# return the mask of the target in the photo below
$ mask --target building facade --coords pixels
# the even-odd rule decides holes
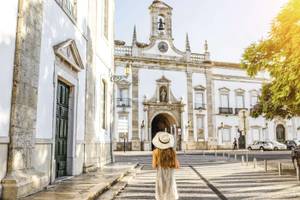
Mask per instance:
[[[46,186],[66,176],[78,175],[84,172],[92,171],[112,161],[112,136],[111,131],[113,126],[111,113],[112,107],[113,85],[110,80],[114,65],[113,55],[114,51],[114,29],[113,25],[114,15],[114,1],[110,0],[12,0],[1,4],[0,50],[1,54],[0,85],[1,94],[0,103],[0,198],[7,199],[13,199],[26,196],[42,189]]]
[[[283,141],[287,139],[295,139],[300,137],[299,127],[300,123],[299,119],[276,119],[269,122],[262,117],[254,119],[249,116],[252,107],[256,104],[262,85],[270,79],[267,73],[260,73],[254,78],[250,78],[245,71],[237,63],[217,62],[211,60],[207,42],[204,43],[203,53],[195,53],[191,52],[188,34],[185,43],[185,50],[181,51],[174,46],[172,34],[172,8],[162,1],[154,0],[149,8],[151,23],[149,43],[138,42],[136,30],[134,27],[132,44],[128,45],[123,41],[115,40],[115,56],[116,74],[123,75],[123,79],[119,81],[115,89],[116,96],[115,103],[115,121],[114,150],[152,150],[151,140],[158,131],[167,131],[175,136],[177,149],[224,149],[231,148],[235,137],[241,149],[256,140],[272,140]],[[124,76],[124,70],[131,67],[132,73],[128,76]]]

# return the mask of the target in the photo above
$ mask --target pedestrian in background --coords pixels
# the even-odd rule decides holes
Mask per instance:
[[[238,139],[234,138],[233,146],[233,150],[236,150],[237,148],[237,140]]]
[[[179,162],[177,159],[176,153],[174,149],[174,138],[171,134],[164,132],[158,132],[153,139],[152,143],[157,148],[153,151],[153,155],[152,164],[153,168],[157,170],[156,182],[155,191],[155,196],[156,200],[177,200],[179,197],[177,189],[176,181],[174,175],[174,169],[179,169]]]

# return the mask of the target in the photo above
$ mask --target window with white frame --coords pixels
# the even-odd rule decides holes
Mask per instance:
[[[251,98],[250,96],[251,100],[250,98],[251,107],[255,106],[258,102],[258,93],[256,91],[252,91],[251,94]]]
[[[77,4],[77,0],[56,0],[56,1],[65,12],[74,20],[76,20],[76,16]]]
[[[231,128],[229,127],[225,127],[227,128],[223,128],[221,134],[222,132],[222,142],[225,143],[231,142]]]
[[[245,104],[244,95],[245,94],[239,93],[237,94],[236,95],[236,108],[245,108]]]
[[[220,95],[220,99],[221,103],[220,101],[220,107],[225,108],[229,108],[229,94],[227,93],[221,93]]]
[[[204,91],[199,90],[195,90],[194,95],[194,99],[195,107],[196,109],[200,108],[204,108],[205,107],[204,98]]]
[[[204,115],[197,115],[196,118],[197,135],[197,137],[198,141],[200,139],[204,139]]]
[[[124,136],[128,138],[129,126],[129,124],[128,115],[120,115],[118,119],[118,130],[119,138],[120,140],[124,140]]]
[[[118,94],[118,98],[121,99],[128,99],[129,93],[129,89],[127,88],[119,88]]]
[[[261,139],[260,129],[258,128],[253,128],[252,131],[252,137],[253,141],[258,141],[263,139],[262,137]]]
[[[236,91],[235,89],[236,103],[236,108],[245,108],[245,91],[242,89],[237,89]]]

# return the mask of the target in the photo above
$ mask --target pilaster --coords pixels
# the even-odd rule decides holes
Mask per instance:
[[[211,149],[215,149],[217,146],[217,138],[215,134],[213,123],[213,114],[214,110],[213,105],[214,105],[213,92],[213,86],[212,71],[209,69],[207,69],[206,72],[206,89],[207,101],[206,99],[207,105],[207,116],[208,134],[208,148]]]
[[[26,196],[42,189],[49,183],[49,177],[42,173],[34,169],[32,156],[34,156],[36,126],[38,90],[39,78],[40,57],[42,33],[43,13],[43,0],[19,0],[18,11],[15,56],[14,60],[13,87],[11,103],[10,133],[10,140],[8,152],[8,157],[7,176],[2,180],[3,188],[3,199],[14,199]]]
[[[138,96],[139,92],[138,90],[139,84],[139,72],[137,67],[132,66],[132,150],[134,151],[141,150],[141,142],[139,134],[139,109],[138,111],[139,105],[139,100]]]
[[[187,131],[188,137],[188,141],[194,141],[193,121],[193,95],[192,76],[192,72],[187,71],[189,72],[185,73],[187,74],[187,94],[188,92],[187,100],[188,118],[188,127]]]
[[[95,77],[96,72],[95,57],[96,45],[91,42],[95,41],[96,35],[96,31],[93,25],[95,22],[91,16],[95,13],[94,9],[90,9],[96,6],[96,3],[93,1],[89,1],[89,10],[91,13],[89,14],[88,21],[89,32],[87,36],[88,37],[87,50],[87,54],[86,77],[86,86],[85,109],[85,148],[84,152],[85,156],[83,171],[86,172],[95,171],[100,164],[98,156],[100,152],[94,152],[98,145],[95,143],[96,137],[96,132],[95,128],[97,125],[95,124],[96,112],[96,75]]]

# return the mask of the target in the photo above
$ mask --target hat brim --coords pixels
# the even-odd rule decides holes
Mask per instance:
[[[173,135],[172,135],[168,133],[166,134],[168,134],[170,139],[168,143],[164,144],[159,141],[159,137],[161,134],[165,134],[167,132],[158,132],[153,139],[152,142],[154,146],[160,149],[164,149],[173,148],[175,143]]]

